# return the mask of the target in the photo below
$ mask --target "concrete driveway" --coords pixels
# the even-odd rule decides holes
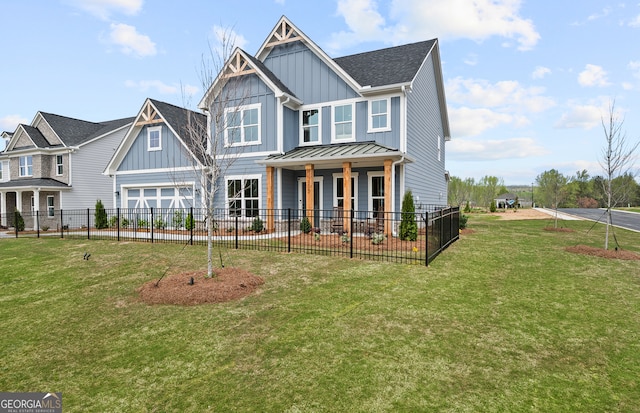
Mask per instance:
[[[634,231],[640,232],[640,214],[631,212],[612,210],[612,223],[614,226]],[[598,221],[602,223],[606,223],[605,209],[566,208],[560,208],[558,211],[568,215],[594,221]]]

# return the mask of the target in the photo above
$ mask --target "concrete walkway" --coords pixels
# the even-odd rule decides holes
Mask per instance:
[[[558,219],[563,220],[582,220],[582,218],[575,216],[563,213],[559,211],[558,211],[557,215]],[[551,217],[555,217],[556,215],[556,211],[552,209],[542,208],[533,208],[536,210],[540,212],[542,212],[551,216]]]

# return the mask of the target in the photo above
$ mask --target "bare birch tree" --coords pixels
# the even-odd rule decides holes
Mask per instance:
[[[635,176],[632,172],[635,162],[634,154],[640,143],[640,139],[634,143],[628,142],[626,132],[622,129],[624,122],[615,111],[615,100],[609,104],[609,113],[607,121],[602,117],[602,125],[605,136],[606,142],[601,155],[600,164],[604,172],[603,188],[605,196],[606,208],[606,227],[604,248],[608,250],[610,227],[612,223],[611,216],[611,209],[616,206],[621,199],[621,193],[620,189],[613,185],[615,179],[620,176],[628,174]]]
[[[237,125],[242,113],[240,109],[248,98],[250,88],[241,76],[230,76],[228,72],[229,61],[235,50],[235,40],[231,30],[222,30],[217,32],[217,48],[209,44],[209,54],[202,56],[199,76],[202,88],[206,93],[199,107],[206,113],[206,121],[201,120],[190,111],[187,111],[188,120],[185,135],[186,145],[200,163],[194,162],[193,172],[200,178],[200,186],[202,193],[202,203],[207,232],[207,277],[214,276],[214,254],[213,239],[216,228],[216,214],[217,194],[224,185],[223,179],[227,171],[238,157],[240,149],[225,142],[227,125]]]

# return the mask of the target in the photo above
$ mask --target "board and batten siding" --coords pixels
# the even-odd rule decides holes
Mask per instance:
[[[101,200],[106,208],[113,208],[113,182],[111,177],[101,174],[125,135],[127,128],[123,128],[101,138],[82,145],[76,152],[70,155],[71,181],[72,191],[62,193],[60,209],[75,209],[94,208],[97,200]]]
[[[445,178],[445,154],[444,135],[435,74],[433,57],[430,55],[416,77],[412,91],[407,98],[407,152],[415,161],[405,166],[405,190],[411,190],[415,198],[419,197],[419,204],[434,204],[443,205],[447,203],[447,184]],[[438,160],[438,138],[440,142],[440,160]]]
[[[319,57],[301,42],[293,42],[275,46],[263,62],[268,69],[272,72],[301,100],[307,105],[340,100],[357,98],[358,94],[338,76],[334,70],[321,61]]]

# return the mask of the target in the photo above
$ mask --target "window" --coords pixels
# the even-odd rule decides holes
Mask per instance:
[[[441,147],[441,139],[439,135],[437,138],[437,160],[440,161],[441,161],[442,154],[440,153],[442,152]]]
[[[333,111],[334,116],[333,119],[334,126],[333,133],[333,141],[347,141],[354,140],[353,129],[353,104],[347,104],[349,105],[334,106]]]
[[[234,108],[225,110],[225,142],[227,146],[249,145],[261,143],[260,124],[260,104],[256,104],[241,108]]]
[[[389,119],[389,115],[390,99],[383,99],[379,100],[369,101],[369,131],[381,131],[390,130]]]
[[[310,143],[318,143],[321,141],[320,136],[320,109],[310,109],[308,110],[304,110],[301,112],[302,116],[302,122],[300,122],[302,126],[302,140],[301,144]]]
[[[63,175],[63,156],[61,155],[56,155],[56,173],[58,176]]]
[[[258,177],[241,178],[231,177],[227,179],[227,203],[230,216],[247,217],[254,217],[258,216],[260,200],[259,194],[260,180]]]
[[[54,217],[54,196],[47,196],[47,213],[48,217]]]
[[[3,168],[4,162],[0,161],[0,182],[4,181],[3,170]]]
[[[369,208],[373,213],[373,218],[377,217],[378,213],[384,211],[384,198],[385,194],[384,189],[384,172],[373,172],[369,174]]]
[[[27,156],[21,156],[19,162],[19,175],[22,177],[33,176],[32,158],[31,154]]]
[[[333,175],[334,181],[334,206],[340,207],[344,207],[344,181],[342,173],[338,173]],[[351,180],[351,205],[353,210],[358,210],[358,173],[352,173]]]
[[[162,149],[162,138],[161,134],[162,128],[160,125],[155,127],[150,127],[147,129],[147,133],[148,151],[157,151]]]

